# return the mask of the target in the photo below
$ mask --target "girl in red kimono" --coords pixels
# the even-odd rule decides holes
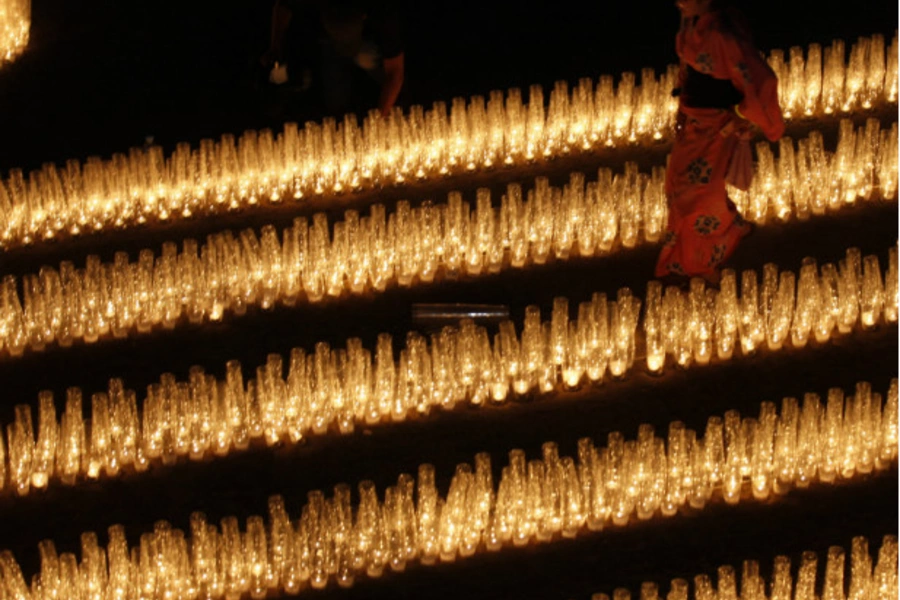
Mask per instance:
[[[667,229],[656,268],[655,276],[703,277],[713,283],[718,282],[720,265],[731,255],[741,238],[749,233],[750,225],[742,219],[726,193],[726,173],[740,136],[749,136],[750,123],[758,125],[769,140],[776,141],[783,134],[784,124],[777,98],[777,78],[753,45],[739,15],[730,9],[720,8],[715,0],[677,0],[682,16],[682,24],[676,39],[676,48],[681,63],[679,105],[675,140],[667,169],[666,190],[669,208]]]

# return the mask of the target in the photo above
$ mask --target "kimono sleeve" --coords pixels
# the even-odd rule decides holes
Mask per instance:
[[[778,100],[778,80],[775,74],[760,54],[751,44],[725,32],[716,32],[716,50],[720,60],[724,61],[731,82],[743,95],[743,99],[737,107],[739,114],[760,127],[767,138],[771,141],[776,141],[783,135],[785,127],[781,109]]]

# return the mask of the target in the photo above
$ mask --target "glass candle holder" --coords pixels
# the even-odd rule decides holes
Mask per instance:
[[[685,485],[689,487],[688,494],[688,500],[691,507],[697,509],[702,509],[712,494],[712,487],[710,474],[711,470],[707,468],[707,454],[703,439],[698,439],[694,430],[686,430],[687,445],[690,449],[690,475],[685,477]]]
[[[852,248],[847,251],[845,259],[840,262],[838,287],[839,291],[840,311],[837,323],[839,331],[843,334],[849,333],[857,322],[859,315],[860,282],[861,272],[861,255],[858,249]]]
[[[659,600],[659,593],[657,584],[650,582],[645,582],[641,584],[640,596],[640,600]]]
[[[785,271],[780,274],[777,291],[772,300],[766,331],[767,335],[767,344],[770,350],[780,350],[790,333],[790,327],[794,311],[795,297],[795,278],[793,272]]]
[[[751,487],[754,498],[762,500],[768,497],[773,485],[774,460],[775,452],[775,437],[777,425],[777,417],[774,403],[764,402],[761,405],[751,458]]]
[[[794,599],[813,600],[816,598],[816,578],[818,559],[817,555],[813,552],[806,551],[802,553],[800,565],[795,588]]]
[[[862,279],[860,289],[860,318],[863,328],[867,329],[876,325],[880,319],[884,310],[885,291],[882,279],[882,273],[877,256],[869,255],[864,258],[863,262]]]
[[[742,469],[746,447],[744,439],[740,414],[736,411],[731,410],[726,412],[724,416],[724,431],[725,453],[722,472],[722,496],[728,504],[735,504],[740,501],[742,481]]]
[[[819,296],[820,301],[816,323],[814,328],[816,341],[820,343],[828,342],[840,316],[841,308],[839,275],[835,266],[829,263],[822,266],[819,281],[820,285]]]
[[[775,433],[774,460],[773,464],[775,473],[774,484],[774,492],[781,494],[786,493],[794,484],[796,473],[796,454],[799,411],[797,400],[793,398],[784,398],[782,405],[782,409],[777,421]]]
[[[734,348],[739,332],[740,309],[737,297],[737,285],[735,272],[730,269],[723,269],[719,292],[715,297],[714,308],[715,313],[714,320],[714,336],[717,357],[721,360],[728,360],[733,356]]]
[[[879,550],[877,563],[873,575],[873,588],[879,594],[886,595],[892,593],[897,584],[897,573],[895,565],[897,564],[898,550],[897,540],[896,536],[888,535],[883,538],[882,546]]]
[[[789,557],[785,556],[776,556],[774,562],[772,574],[771,593],[771,600],[790,600],[792,596],[793,579],[791,576],[791,562]]]
[[[791,344],[797,348],[804,348],[809,339],[810,333],[819,316],[820,296],[820,284],[818,278],[818,269],[814,259],[804,259],[800,272],[797,284],[797,299],[791,326]]]
[[[631,600],[632,596],[630,590],[623,588],[616,588],[613,593],[613,600]]]
[[[828,549],[823,592],[821,598],[830,600],[836,598],[844,598],[844,583],[845,553],[843,548],[837,546],[833,546]]]
[[[766,313],[764,307],[759,298],[756,272],[751,270],[742,271],[740,303],[740,321],[739,328],[742,351],[744,355],[752,355],[759,346],[761,342],[765,340],[766,324]]]
[[[816,394],[805,394],[802,409],[800,416],[797,439],[797,464],[796,485],[800,488],[805,488],[816,476],[818,466],[821,462],[821,439],[819,425],[823,418],[823,413],[819,398]]]
[[[16,405],[15,410],[15,421],[6,426],[9,461],[9,469],[10,483],[15,489],[18,496],[26,496],[31,488],[32,470],[32,464],[34,453],[34,436],[30,405]]]
[[[708,575],[697,575],[694,579],[695,600],[715,600],[716,596],[716,593],[711,580]]]
[[[669,592],[666,597],[666,600],[688,600],[689,586],[687,581],[683,579],[677,578],[671,581]]]
[[[658,373],[664,368],[666,352],[665,339],[662,318],[662,285],[656,281],[650,281],[647,287],[646,307],[644,318],[644,333],[645,349],[647,357],[647,368],[653,373]]]
[[[869,553],[868,541],[865,537],[859,536],[853,538],[851,548],[851,569],[849,591],[848,598],[852,599],[869,597],[872,593],[872,582],[873,567],[871,557]]]
[[[686,431],[683,423],[677,421],[670,423],[667,441],[666,488],[664,497],[661,506],[661,511],[664,516],[673,516],[684,503],[686,499],[686,493],[685,478],[690,468],[690,454],[686,437]]]
[[[713,339],[715,312],[715,292],[706,289],[704,280],[695,277],[690,284],[689,300],[690,304],[690,321],[693,356],[698,365],[705,365],[709,363],[713,353]]]
[[[31,478],[31,486],[40,489],[47,487],[50,477],[55,474],[55,464],[57,452],[57,444],[59,436],[59,429],[56,418],[56,411],[52,391],[41,391],[39,395],[38,424],[37,442],[35,446]]]
[[[898,427],[898,387],[897,380],[893,378],[885,398],[885,402],[882,414],[881,423],[882,431],[880,436],[881,442],[881,448],[879,456],[876,460],[876,466],[880,465],[886,467],[897,455]]]

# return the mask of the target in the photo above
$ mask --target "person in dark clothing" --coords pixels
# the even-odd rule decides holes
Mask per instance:
[[[402,42],[399,9],[394,2],[371,0],[276,0],[273,9],[270,47],[261,60],[269,68],[276,62],[287,63],[293,72],[300,73],[299,65],[310,65],[316,57],[325,107],[330,114],[338,117],[351,110],[358,101],[358,77],[361,72],[380,85],[378,108],[383,116],[388,116],[397,100],[404,82],[404,51]]]

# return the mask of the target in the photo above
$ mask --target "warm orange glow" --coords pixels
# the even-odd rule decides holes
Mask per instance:
[[[31,0],[0,0],[0,68],[7,62],[15,60],[24,50],[28,43],[31,17]]]
[[[23,277],[21,287],[14,277],[3,278],[0,293],[0,349],[14,356],[55,343],[66,347],[78,339],[90,343],[106,337],[126,337],[160,327],[171,329],[186,321],[196,323],[223,318],[226,313],[242,315],[250,305],[267,309],[278,303],[288,305],[374,290],[380,292],[390,285],[428,284],[441,273],[464,273],[471,277],[577,255],[591,256],[658,241],[667,219],[663,167],[640,174],[636,164],[627,163],[622,174],[601,167],[594,182],[575,172],[563,188],[552,187],[546,178],[538,178],[532,190],[513,183],[496,207],[487,188],[477,191],[474,206],[457,192],[451,192],[445,204],[424,203],[415,209],[402,200],[390,215],[382,205],[372,205],[366,217],[351,209],[331,228],[324,213],[298,219],[280,234],[273,226],[244,230],[237,237],[228,231],[210,235],[202,245],[191,239],[182,241],[181,253],[173,242],[163,244],[160,256],[145,248],[133,263],[125,253],[117,253],[112,264],[102,264],[98,256],[89,256],[83,270],[68,262]],[[897,124],[884,131],[877,120],[871,119],[856,131],[849,121],[843,121],[836,154],[825,152],[818,132],[794,145],[790,139],[781,140],[779,160],[774,159],[767,143],[758,147],[759,165],[749,192],[732,194],[745,218],[763,226],[770,218],[782,221],[839,211],[844,206],[871,199],[895,200],[897,185]]]
[[[550,392],[628,375],[644,355],[649,371],[659,372],[670,362],[683,367],[733,358],[737,348],[745,356],[765,344],[770,350],[804,347],[812,336],[822,344],[836,334],[897,321],[897,251],[892,247],[887,271],[882,270],[875,255],[862,258],[857,249],[850,249],[838,267],[806,258],[798,276],[766,264],[760,283],[757,271],[743,271],[739,293],[735,272],[725,270],[719,293],[706,287],[702,279],[693,280],[689,293],[651,281],[643,304],[623,287],[614,301],[599,293],[577,306],[577,318],[571,319],[568,299],[556,298],[548,321],[537,306],[527,307],[524,323],[502,322],[492,339],[487,329],[468,319],[429,338],[414,332],[407,333],[405,349],[395,356],[391,335],[380,334],[375,348],[364,348],[359,339],[349,339],[343,349],[319,342],[312,351],[295,348],[288,359],[271,353],[266,363],[245,374],[239,361],[229,361],[223,381],[194,366],[187,382],[165,373],[147,389],[142,401],[117,378],[110,381],[108,392],[90,395],[90,428],[85,421],[81,389],[69,388],[63,415],[58,421],[52,392],[40,394],[36,439],[30,405],[17,405],[14,423],[8,426],[9,485],[22,495],[51,484],[117,476],[121,469],[143,471],[152,463],[170,465],[181,460],[199,460],[245,450],[254,440],[273,445],[335,430],[347,435],[358,425],[396,421],[461,404],[503,403],[518,394]]]
[[[824,406],[817,394],[806,394],[801,405],[794,398],[785,398],[779,415],[771,402],[763,403],[758,418],[743,418],[735,411],[709,418],[704,433],[688,429],[680,422],[671,423],[664,437],[657,436],[652,425],[640,425],[636,439],[626,441],[620,432],[611,432],[602,447],[589,438],[579,439],[577,456],[560,456],[556,442],[543,443],[540,459],[528,460],[524,450],[512,450],[496,486],[493,480],[490,454],[478,453],[473,464],[458,464],[446,495],[436,489],[434,466],[420,465],[417,480],[405,473],[380,496],[371,480],[358,483],[359,501],[351,504],[351,487],[340,483],[329,498],[320,491],[310,492],[298,518],[292,519],[281,496],[270,497],[268,521],[256,515],[248,518],[243,531],[236,517],[225,517],[217,527],[200,512],[191,514],[189,534],[160,521],[131,548],[120,525],[109,527],[109,545],[104,549],[93,532],[83,533],[81,561],[69,553],[57,554],[53,541],[40,542],[41,568],[30,588],[11,552],[0,552],[0,572],[7,591],[14,598],[75,598],[87,586],[100,596],[128,600],[142,598],[262,598],[280,593],[295,594],[305,587],[351,586],[357,576],[380,577],[386,569],[399,573],[410,563],[450,562],[486,551],[575,537],[610,525],[674,515],[686,505],[699,510],[719,495],[730,504],[788,492],[793,486],[804,487],[816,476],[824,482],[834,479],[829,465],[837,459],[842,480],[891,467],[897,458],[897,380],[893,380],[885,402],[863,382],[845,399],[841,388],[830,389]],[[888,541],[885,562],[863,589],[875,591],[896,584],[896,545]],[[809,586],[802,565],[797,589]],[[830,560],[825,579],[836,577],[836,565]]]
[[[693,593],[689,595],[689,582],[683,579],[672,579],[667,596],[663,596],[657,583],[643,582],[639,595],[633,597],[642,600],[707,600],[714,598],[739,600],[811,600],[839,598],[885,600],[896,597],[898,584],[897,570],[898,546],[896,535],[885,535],[874,561],[870,554],[868,538],[860,536],[852,539],[848,579],[846,576],[846,551],[838,546],[829,547],[823,577],[819,576],[817,565],[820,557],[809,551],[802,553],[796,578],[792,576],[790,556],[776,556],[770,577],[766,578],[760,574],[760,564],[755,560],[745,560],[740,571],[740,585],[738,585],[738,569],[730,564],[718,567],[715,586],[712,578],[704,573],[693,578]],[[613,593],[612,600],[632,600],[631,591],[618,587]],[[610,600],[610,595],[595,592],[590,600]],[[822,590],[821,596],[817,595],[817,590]],[[847,587],[851,591],[845,596]]]
[[[106,160],[92,156],[83,163],[70,159],[63,169],[51,164],[28,174],[14,169],[0,187],[0,247],[10,248],[67,236],[206,215],[328,194],[398,185],[405,182],[492,169],[500,165],[521,165],[600,147],[650,143],[671,136],[677,102],[671,96],[678,69],[674,65],[658,76],[652,69],[622,74],[616,87],[612,76],[580,80],[572,90],[565,81],[556,84],[545,107],[542,86],[531,85],[526,103],[519,89],[453,100],[450,105],[436,101],[429,111],[414,105],[406,115],[398,108],[385,120],[375,110],[360,123],[354,115],[304,125],[288,124],[277,135],[270,130],[247,131],[238,139],[227,133],[218,141],[204,140],[195,148],[184,142],[167,158],[160,147],[135,148]],[[782,51],[773,51],[769,60],[781,79],[779,88],[786,111],[798,118],[853,111],[897,102],[897,37],[886,51],[884,39],[879,34],[856,42],[846,63],[842,41],[825,49],[824,68],[821,47],[811,44],[805,60],[801,48],[791,49],[788,64]]]

